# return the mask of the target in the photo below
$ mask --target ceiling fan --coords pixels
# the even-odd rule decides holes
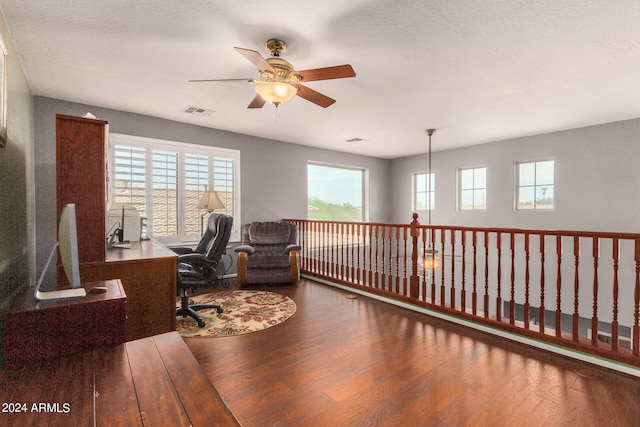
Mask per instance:
[[[278,39],[269,39],[266,43],[266,49],[271,53],[271,58],[264,58],[258,51],[236,47],[234,49],[258,67],[259,78],[190,80],[190,82],[237,81],[246,81],[256,84],[256,95],[247,108],[262,108],[267,101],[273,103],[276,107],[297,95],[324,108],[329,106],[337,101],[302,84],[306,82],[355,77],[355,73],[351,65],[344,65],[296,71],[291,63],[281,58],[281,54],[286,50],[286,43]]]

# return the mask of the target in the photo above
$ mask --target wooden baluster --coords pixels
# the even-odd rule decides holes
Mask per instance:
[[[407,290],[407,239],[408,229],[405,225],[402,229],[403,229],[403,251],[404,255],[403,264],[403,272],[402,289],[400,292],[402,295],[409,296],[409,292]]]
[[[432,303],[436,305],[436,295],[435,272],[435,263],[431,263],[431,268],[430,272],[431,280],[431,293]],[[430,235],[431,242],[430,249],[435,249],[435,241],[436,229],[434,228],[429,229]],[[435,257],[434,250],[431,255]]]
[[[346,270],[345,272],[347,261],[348,263],[348,258],[347,249],[345,249],[346,231],[345,232],[346,223],[340,223],[340,242],[341,246],[340,253],[340,279],[344,280],[346,275]]]
[[[337,254],[335,249],[336,235],[336,224],[332,222],[328,224],[329,234],[326,238],[325,249],[327,253],[326,258],[327,258],[328,266],[327,274],[334,279],[337,275],[337,267],[338,263]]]
[[[387,231],[388,243],[387,267],[387,275],[388,283],[384,285],[386,290],[387,289],[390,291],[394,291],[393,286],[393,253],[392,249],[393,227],[391,226],[386,227]]]
[[[320,235],[318,236],[318,240],[317,249],[320,254],[319,259],[320,257],[320,267],[322,270],[322,274],[326,276],[329,270],[327,263],[327,252],[325,242],[326,237],[327,233],[327,222],[323,222],[317,225],[320,227]]]
[[[556,285],[556,305],[555,334],[559,339],[562,335],[562,321],[561,298],[561,294],[562,276],[561,272],[562,260],[562,235],[556,235],[556,246],[557,262]]]
[[[530,236],[528,233],[524,235],[525,241],[524,245],[525,247],[525,292],[524,315],[524,326],[526,330],[529,330],[530,318],[529,287],[530,283],[530,270],[529,266],[530,254]]]
[[[477,231],[473,230],[472,234],[473,256],[473,280],[472,301],[472,312],[473,316],[477,316]]]
[[[515,324],[515,266],[515,235],[512,231],[510,234],[511,266],[510,277],[510,324],[513,325]]]
[[[426,282],[427,278],[426,274],[426,262],[425,264],[426,256],[426,249],[427,233],[431,233],[430,229],[424,228],[421,229],[422,235],[422,265],[421,292],[424,301],[426,301],[427,295],[427,286]],[[433,304],[433,294],[431,294],[431,301]]]
[[[361,255],[360,251],[362,238],[361,240],[361,223],[357,223],[356,226],[357,249],[356,254],[357,254],[356,263],[356,283],[361,285],[361,274],[360,276],[361,268]]]
[[[356,223],[352,223],[351,226],[351,269],[350,274],[352,283],[357,283],[356,276],[356,250],[357,238]]]
[[[400,249],[399,245],[400,243],[400,229],[397,225],[395,228],[396,256],[395,280],[394,291],[402,294],[400,287]]]
[[[613,274],[613,318],[611,327],[612,331],[612,351],[618,351],[618,342],[619,338],[618,335],[619,331],[618,316],[618,303],[619,283],[618,279],[619,257],[619,253],[620,247],[619,238],[615,237],[612,242]]]
[[[502,319],[502,315],[501,280],[502,273],[501,264],[501,256],[502,252],[501,248],[502,234],[501,232],[497,232],[496,238],[497,258],[498,265],[497,266],[497,285],[496,308],[496,319],[499,323]]]
[[[317,255],[317,240],[316,229],[317,223],[313,222],[309,225],[311,226],[310,231],[310,240],[312,251],[310,262],[311,264],[311,268],[314,273],[317,273],[317,265],[316,261]]]
[[[592,336],[591,343],[595,348],[598,344],[598,289],[599,285],[598,281],[599,239],[600,238],[594,237],[592,239],[592,253],[594,265],[593,280],[593,310],[591,326],[592,330]]]
[[[375,268],[374,281],[374,285],[376,288],[380,288],[379,279],[379,250],[380,232],[380,228],[377,224],[374,229],[376,253],[375,251]]]
[[[368,280],[369,286],[373,286],[373,263],[372,259],[373,253],[373,225],[369,224],[368,226],[369,248],[369,255],[368,276]]]
[[[342,260],[340,258],[340,224],[336,223],[333,223],[333,233],[331,233],[331,257],[333,260],[333,267],[332,276],[335,278],[340,278],[340,264],[342,264]]]
[[[635,275],[634,298],[634,311],[633,338],[632,336],[633,344],[633,355],[636,357],[640,356],[640,327],[639,323],[640,317],[640,239],[635,239],[635,249],[634,253],[635,265]]]
[[[545,263],[546,241],[546,235],[540,234],[539,238],[540,240],[539,246],[540,254],[541,269],[540,278],[540,296],[539,319],[539,332],[544,334],[545,328]]]
[[[349,281],[353,283],[355,278],[354,269],[355,262],[354,261],[354,253],[355,249],[353,244],[354,242],[354,229],[355,223],[350,223],[352,224],[347,224],[347,249],[350,253],[347,275],[348,275]]]
[[[412,221],[410,225],[411,244],[412,248],[411,255],[411,271],[409,296],[413,299],[419,299],[419,287],[418,268],[417,270],[418,262],[418,244],[419,222],[417,221],[418,217],[418,213],[413,213],[412,217],[413,217]]]
[[[455,261],[454,263],[455,257],[455,231],[453,228],[450,232],[451,242],[451,278],[450,301],[450,307],[455,310],[455,302],[456,298],[455,293]],[[444,252],[442,256],[444,259]]]
[[[484,234],[485,261],[485,279],[484,302],[484,317],[488,319],[490,314],[489,299],[489,235],[488,231],[485,231]]]
[[[580,244],[578,236],[574,236],[574,264],[575,268],[574,271],[574,306],[573,319],[572,332],[573,340],[577,342],[579,339],[579,272],[579,266]]]
[[[441,254],[440,258],[441,262],[441,277],[440,300],[440,305],[444,307],[446,302],[445,293],[445,260],[444,255],[445,249],[446,233],[445,229],[441,229]],[[434,262],[436,257],[434,252]],[[434,247],[435,249],[435,244]]]
[[[466,258],[466,230],[462,229],[461,234],[462,256],[461,260],[462,264],[461,265],[461,277],[462,275],[461,284],[461,310],[464,314],[466,311]]]
[[[386,290],[386,243],[387,227],[382,225],[381,230],[382,247],[381,260],[381,288]]]

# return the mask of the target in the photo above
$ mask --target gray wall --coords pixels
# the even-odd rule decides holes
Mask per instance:
[[[432,170],[436,175],[436,207],[432,214],[432,224],[576,230],[640,232],[640,118],[601,125],[510,140],[445,151],[435,151],[432,156]],[[515,211],[514,206],[515,182],[515,162],[536,159],[555,158],[555,209],[551,211]],[[411,221],[411,177],[413,172],[427,172],[427,154],[391,160],[390,167],[392,222],[407,223]],[[487,166],[487,211],[456,211],[456,173],[459,167]],[[427,224],[427,211],[418,211],[420,223]],[[438,131],[432,137],[433,150],[438,150]]]
[[[9,305],[28,283],[28,278],[35,275],[35,217],[33,148],[33,98],[3,17],[0,12],[0,35],[8,52],[7,85],[7,115],[8,141],[5,147],[0,149],[0,318]],[[0,341],[0,364],[2,359],[2,345]]]
[[[235,149],[241,150],[241,205],[242,223],[287,218],[307,218],[307,202],[306,165],[308,160],[364,168],[369,171],[369,220],[379,222],[388,222],[390,218],[388,178],[388,160],[342,153],[275,141],[135,114],[41,97],[35,97],[36,188],[39,195],[37,203],[38,269],[43,266],[51,247],[55,243],[56,213],[55,158],[55,114],[64,114],[81,116],[88,112],[108,122],[110,131],[116,133]]]

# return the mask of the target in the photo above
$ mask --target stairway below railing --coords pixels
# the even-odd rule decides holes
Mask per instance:
[[[622,233],[421,225],[415,212],[411,224],[394,224],[363,222],[340,222],[287,219],[298,227],[301,252],[301,270],[305,274],[436,311],[441,313],[622,363],[640,367],[640,234]]]

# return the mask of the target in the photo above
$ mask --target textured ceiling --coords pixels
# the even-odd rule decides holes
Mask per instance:
[[[640,0],[538,0],[403,0],[297,1],[123,0],[0,0],[0,4],[34,95],[79,102],[295,143],[388,158],[426,152],[425,128],[437,128],[433,138],[434,151],[444,149],[640,117]],[[299,70],[350,63],[356,71],[356,78],[306,83],[311,88],[338,100],[326,110],[298,97],[276,109],[268,104],[259,110],[246,108],[256,93],[248,82],[187,83],[189,79],[256,77],[256,68],[232,48],[236,46],[256,50],[267,56],[263,42],[276,36],[289,44],[283,56]],[[194,116],[182,112],[188,105],[210,110],[207,116]]]

